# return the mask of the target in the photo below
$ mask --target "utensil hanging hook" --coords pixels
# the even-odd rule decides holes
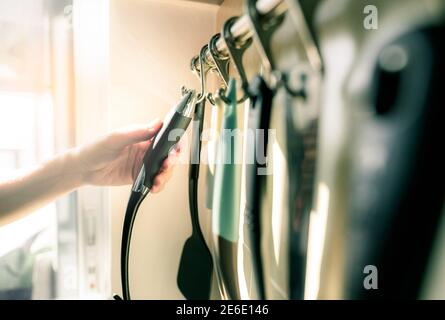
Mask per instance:
[[[227,49],[230,58],[234,64],[235,68],[239,75],[241,80],[241,85],[244,95],[237,103],[241,103],[249,98],[249,85],[245,70],[243,66],[243,55],[246,49],[249,48],[253,41],[251,38],[250,38],[243,43],[239,43],[238,44],[231,31],[231,28],[238,18],[236,16],[230,18],[224,23],[221,34],[223,38],[226,45]],[[218,93],[224,101],[225,97],[221,89],[218,92]]]
[[[219,77],[223,81],[222,86],[217,93],[218,95],[225,90],[223,89],[228,87],[229,78],[230,80],[229,74],[230,56],[221,54],[217,49],[216,44],[221,35],[220,33],[216,33],[210,40],[208,46],[208,51],[214,65],[212,71],[216,71]],[[215,105],[215,101],[212,94],[208,92],[207,98],[212,105]]]
[[[264,19],[264,15],[258,11],[256,5],[258,0],[245,0],[245,10],[249,19],[254,39],[261,57],[262,63],[266,69],[269,85],[276,90],[281,85],[283,85],[288,93],[293,96],[305,97],[306,95],[304,88],[304,80],[301,89],[292,89],[289,82],[289,76],[284,72],[277,69],[271,48],[271,37],[284,20],[285,16],[279,16],[270,20]]]
[[[321,53],[316,41],[315,40],[315,36],[309,25],[301,6],[300,1],[290,0],[284,0],[287,5],[288,9],[288,14],[292,19],[294,23],[298,36],[302,45],[304,49],[309,63],[313,70],[318,73],[323,72],[323,62]]]
[[[210,40],[208,46],[209,53],[215,65],[215,69],[223,82],[225,88],[228,86],[229,78],[229,72],[230,56],[225,56],[218,51],[216,45],[219,38],[220,40],[221,34],[217,32]]]
[[[212,70],[213,68],[205,59],[208,48],[207,44],[202,47],[199,55],[192,58],[191,63],[191,68],[192,72],[196,74],[200,80],[201,91],[198,96],[196,103],[200,103],[207,98],[213,105],[214,102],[210,95],[207,91],[206,86],[206,81],[208,72]],[[199,65],[199,70],[196,65],[197,61]]]
[[[264,66],[266,68],[267,72],[272,73],[272,71],[276,70],[275,60],[274,60],[271,48],[271,40],[272,36],[284,20],[284,16],[275,17],[268,21],[267,25],[264,25],[263,15],[259,13],[256,7],[257,0],[246,0],[245,3],[245,10],[249,18],[250,23],[254,38]]]

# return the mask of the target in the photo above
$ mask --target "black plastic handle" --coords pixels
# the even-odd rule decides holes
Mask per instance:
[[[144,185],[150,189],[153,185],[154,179],[159,172],[163,162],[168,156],[169,153],[179,141],[185,132],[192,118],[183,115],[175,111],[172,116],[170,121],[163,122],[166,123],[157,135],[151,149],[147,151],[144,157],[145,177]]]

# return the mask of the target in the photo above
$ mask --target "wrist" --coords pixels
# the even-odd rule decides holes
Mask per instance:
[[[77,148],[73,148],[64,153],[61,157],[62,166],[63,174],[69,187],[72,189],[75,189],[84,185],[85,183],[85,173],[82,166]]]

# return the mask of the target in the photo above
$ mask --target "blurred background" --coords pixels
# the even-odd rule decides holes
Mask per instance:
[[[1,110],[0,167],[2,178],[13,176],[17,170],[29,168],[68,148],[77,145],[90,129],[82,123],[82,114],[75,101],[83,102],[86,108],[89,104],[98,105],[92,110],[98,114],[107,108],[106,99],[108,61],[102,59],[108,57],[108,7],[99,2],[92,5],[94,17],[86,15],[84,21],[92,23],[87,28],[94,26],[94,32],[84,32],[74,35],[72,1],[53,1],[25,0],[25,1],[0,1],[0,27],[2,36],[0,42],[0,90]],[[110,289],[109,249],[109,228],[107,224],[110,216],[104,207],[94,207],[106,197],[106,191],[100,190],[93,198],[93,207],[76,192],[71,194],[17,222],[1,227],[0,297],[4,299],[42,299],[99,295]],[[89,90],[102,90],[94,96],[81,88],[89,88],[89,83],[79,80],[90,65],[94,66],[87,77],[95,84]],[[98,125],[96,130],[91,130],[96,135],[107,128],[107,122]],[[85,52],[85,46],[90,46],[91,52]],[[75,37],[83,39],[75,44]],[[84,213],[80,219],[81,208]]]

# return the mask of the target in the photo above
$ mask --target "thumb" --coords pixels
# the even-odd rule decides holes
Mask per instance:
[[[162,126],[162,122],[158,119],[152,121],[148,126],[144,125],[134,125],[130,126],[120,129],[111,135],[112,139],[112,143],[114,143],[116,147],[120,148],[128,145],[133,144],[151,139],[160,130]]]

